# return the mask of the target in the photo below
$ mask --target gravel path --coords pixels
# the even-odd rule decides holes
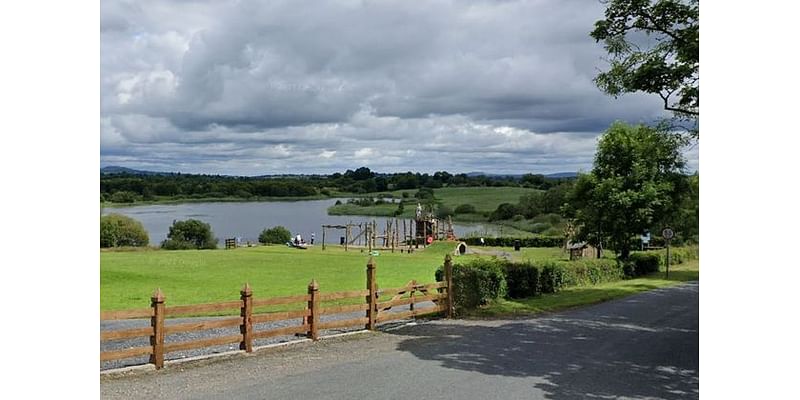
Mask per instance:
[[[233,327],[211,329],[199,331],[168,334],[165,339],[165,344],[198,340],[231,335],[235,335],[240,333],[238,325]],[[239,350],[239,343],[233,343],[226,345],[208,347],[190,350],[171,352],[165,354],[165,361],[182,359],[221,353]],[[100,352],[107,351],[120,350],[134,347],[149,346],[149,337],[105,341],[100,343]],[[150,319],[132,319],[124,320],[100,321],[100,331],[120,330],[146,327],[150,326]],[[100,371],[122,368],[131,366],[147,364],[149,359],[148,355],[117,360],[100,362]],[[257,347],[272,344],[303,340],[306,336],[285,335],[253,340],[253,346]],[[299,325],[303,324],[301,317],[296,319],[254,324],[254,330],[258,331]],[[366,315],[364,311],[356,312],[320,316],[321,322],[351,319]],[[220,319],[232,318],[232,316],[221,317],[171,318],[166,320],[165,325]],[[344,328],[326,329],[319,332],[320,336],[326,336],[349,332],[363,330],[363,325]],[[393,307],[389,310],[383,312],[394,313],[410,310],[408,305]],[[433,302],[422,302],[414,305],[418,309],[434,306]],[[392,325],[393,321],[379,325]]]

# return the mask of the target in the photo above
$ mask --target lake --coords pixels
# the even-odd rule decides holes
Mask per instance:
[[[385,228],[387,218],[381,217],[353,216],[332,216],[327,214],[327,208],[333,205],[337,199],[284,202],[220,202],[149,205],[126,207],[103,208],[102,214],[117,213],[131,217],[142,223],[149,234],[150,246],[157,246],[165,239],[174,220],[197,219],[210,224],[214,235],[219,238],[219,246],[223,247],[225,238],[240,238],[242,243],[251,242],[256,244],[259,235],[263,229],[280,225],[286,227],[293,235],[300,234],[307,242],[313,232],[316,238],[315,244],[322,241],[322,225],[343,225],[349,223],[362,223],[373,220],[377,221],[379,232]],[[454,224],[455,235],[463,237],[470,233],[487,236],[496,233],[496,228],[490,224]],[[340,236],[344,236],[344,230],[326,229],[326,243],[339,244]]]

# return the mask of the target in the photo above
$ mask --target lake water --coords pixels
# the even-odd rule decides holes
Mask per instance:
[[[210,224],[214,235],[220,239],[219,246],[223,247],[225,238],[240,238],[243,243],[249,242],[256,243],[259,235],[263,229],[280,225],[286,227],[293,235],[300,234],[307,242],[313,232],[315,236],[315,243],[320,243],[322,239],[322,225],[343,225],[349,223],[362,223],[376,219],[379,232],[384,230],[387,218],[358,216],[327,216],[327,208],[333,205],[337,199],[321,200],[286,202],[225,202],[193,203],[104,208],[103,214],[116,213],[128,216],[140,221],[148,232],[151,246],[157,246],[165,239],[174,220],[197,219]],[[470,233],[487,236],[496,232],[496,228],[488,224],[454,224],[455,235],[463,237]],[[344,236],[344,230],[326,229],[326,243],[339,244],[340,236]]]

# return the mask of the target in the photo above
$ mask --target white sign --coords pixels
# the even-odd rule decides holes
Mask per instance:
[[[641,241],[644,243],[649,243],[650,239],[650,235],[649,233],[645,235],[641,235]]]

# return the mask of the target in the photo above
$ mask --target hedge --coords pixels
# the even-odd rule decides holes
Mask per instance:
[[[513,298],[523,298],[536,296],[545,293],[554,293],[568,286],[588,285],[619,280],[624,277],[622,266],[613,259],[586,259],[577,261],[543,260],[518,263],[493,258],[491,259],[473,259],[464,264],[454,264],[453,278],[455,293],[455,306],[457,311],[475,308],[502,297]],[[437,281],[443,280],[443,272],[441,266],[436,272]]]
[[[502,237],[497,238],[489,237],[483,238],[486,246],[507,247],[513,247],[516,241],[520,241],[520,245],[523,247],[561,247],[564,243],[564,238],[560,236],[534,236],[536,237],[524,238]],[[469,245],[476,246],[481,245],[480,238],[473,237],[463,239],[463,241]]]
[[[453,264],[453,270],[454,300],[456,312],[479,307],[506,295],[506,282],[502,261],[495,259],[474,259],[465,264]],[[443,267],[440,266],[436,273],[436,280],[441,282],[444,278]]]

